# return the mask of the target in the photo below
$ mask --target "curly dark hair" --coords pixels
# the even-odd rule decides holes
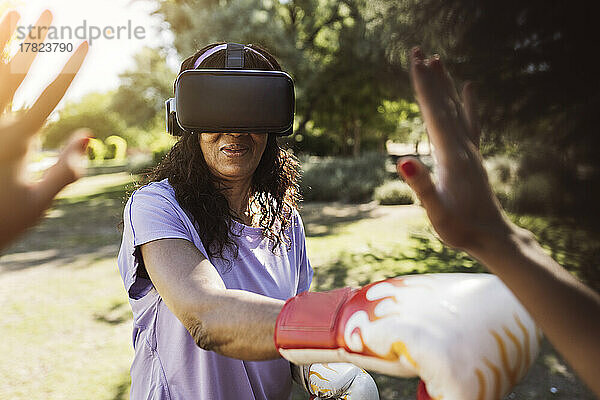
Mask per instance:
[[[179,205],[192,215],[199,235],[206,249],[211,257],[218,257],[230,264],[224,255],[224,250],[229,249],[235,259],[240,251],[230,235],[240,235],[234,230],[233,219],[241,222],[231,209],[223,192],[226,189],[210,171],[198,142],[197,134],[186,132],[171,149],[165,157],[144,179],[145,183],[167,179],[173,188]],[[276,136],[269,133],[265,150],[252,178],[249,196],[252,208],[257,208],[260,216],[259,224],[264,236],[272,240],[271,251],[275,252],[283,242],[289,249],[290,241],[285,232],[291,224],[293,210],[298,207],[301,197],[299,188],[300,172],[299,162],[296,157],[279,147]],[[266,58],[269,62],[247,48],[244,52],[245,69],[272,70],[282,70],[276,59],[264,49],[255,45],[248,45]],[[225,51],[221,50],[210,56],[202,62],[198,68],[225,68]],[[180,72],[193,68],[195,62],[204,52],[222,43],[216,43],[203,48],[182,63]]]

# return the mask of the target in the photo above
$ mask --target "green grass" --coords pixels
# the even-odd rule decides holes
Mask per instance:
[[[86,177],[61,194],[46,219],[0,257],[0,303],[4,307],[0,322],[0,399],[128,399],[129,369],[133,353],[131,342],[131,313],[116,263],[120,234],[119,224],[126,193],[131,187],[131,177],[123,172]],[[463,254],[444,248],[431,233],[423,211],[415,206],[378,206],[374,204],[346,205],[334,203],[306,203],[301,213],[306,227],[308,255],[316,272],[312,290],[324,290],[345,285],[360,285],[390,276],[419,272],[479,271],[482,267]],[[545,344],[544,350],[528,376],[514,392],[517,399],[546,399],[552,386],[559,390],[552,399],[593,399],[549,345]],[[399,379],[374,374],[383,399],[414,399],[416,380]],[[551,231],[543,220],[533,219],[520,221]],[[296,388],[293,399],[308,398]],[[555,252],[561,258],[568,240]],[[548,240],[552,247],[557,240]]]
[[[19,273],[3,274],[0,280],[10,291],[2,303],[4,310],[0,330],[3,339],[0,343],[0,350],[3,360],[0,370],[0,399],[102,399],[125,398],[117,395],[122,381],[129,385],[128,372],[132,350],[127,338],[131,337],[130,326],[119,322],[129,320],[130,312],[123,296],[124,292],[112,257],[97,262],[83,256],[76,261],[77,266],[68,266],[43,268],[39,271],[35,268]]]

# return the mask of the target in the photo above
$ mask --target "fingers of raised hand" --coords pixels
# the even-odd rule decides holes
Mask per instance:
[[[439,216],[445,214],[445,209],[439,193],[426,166],[417,159],[413,157],[404,157],[397,162],[397,171],[405,180],[415,193],[423,206],[427,211],[429,215],[437,220]]]
[[[9,40],[16,29],[17,23],[20,17],[18,13],[14,11],[10,11],[12,12],[7,13],[4,17],[0,23],[0,54],[3,52]]]
[[[481,134],[481,130],[478,115],[478,108],[475,99],[475,91],[473,82],[468,81],[465,84],[462,91],[462,96],[465,112],[465,116],[468,126],[469,137],[477,149],[479,147],[480,138]]]
[[[84,41],[77,49],[66,64],[61,72],[58,76],[44,91],[39,97],[34,104],[25,114],[21,122],[22,131],[32,136],[43,124],[46,119],[60,101],[80,68],[88,52],[88,43]]]
[[[80,178],[83,174],[85,170],[85,161],[84,154],[92,132],[87,129],[80,129],[73,134],[65,147],[62,151],[56,164],[51,167],[46,173],[43,180],[33,187],[33,195],[35,198],[35,202],[41,209],[40,214],[42,210],[49,206],[53,198],[62,188]]]
[[[85,165],[83,157],[87,148],[90,138],[92,135],[92,131],[84,128],[85,129],[79,129],[72,134],[67,144],[60,154],[58,164],[64,165],[64,168],[73,174],[73,180],[79,178],[84,172]]]
[[[5,48],[17,27],[17,23],[20,17],[17,12],[12,11],[5,16],[0,24],[0,99],[5,98],[11,98],[13,93],[8,86],[7,81],[9,68],[4,59],[7,55]],[[4,109],[7,103],[0,101],[0,114]]]
[[[440,161],[443,161],[444,155],[451,154],[461,147],[467,136],[466,120],[463,108],[452,80],[438,56],[426,59],[421,50],[415,47],[411,55],[411,77],[416,96],[427,127],[428,134],[434,146],[438,148]]]
[[[45,39],[49,27],[52,21],[52,15],[50,11],[45,10],[30,31],[26,39],[26,43],[31,43],[27,51],[19,51],[9,63],[2,66],[2,72],[0,75],[0,86],[4,88],[0,94],[0,109],[4,109],[6,105],[12,98],[16,90],[20,86],[27,74],[38,52],[29,49],[37,48]]]

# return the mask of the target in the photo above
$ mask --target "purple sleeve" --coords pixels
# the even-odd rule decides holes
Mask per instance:
[[[172,203],[172,199],[167,198],[163,196],[159,192],[147,190],[144,188],[134,193],[131,197],[128,204],[129,215],[128,215],[133,237],[133,245],[137,247],[141,245],[157,239],[176,238],[186,239],[192,241],[192,237],[185,223],[182,219],[179,206]]]
[[[313,270],[309,260],[307,256],[305,238],[305,233],[303,223],[300,216],[296,211],[297,221],[297,225],[298,235],[299,241],[297,245],[299,248],[298,254],[300,255],[299,260],[299,280],[298,284],[297,293],[301,293],[309,290],[312,281],[313,275]]]
[[[141,255],[140,246],[149,242],[160,239],[184,239],[194,243],[192,230],[193,226],[189,219],[169,192],[165,192],[157,185],[150,185],[135,192],[130,198],[125,207],[124,214],[124,233],[118,262],[127,292],[132,299],[139,299],[145,296],[153,286],[151,281],[144,276],[140,276],[138,269],[143,265],[143,260]],[[200,250],[206,257],[206,250],[201,246]]]

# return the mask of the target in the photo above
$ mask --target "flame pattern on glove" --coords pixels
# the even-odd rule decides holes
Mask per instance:
[[[523,377],[537,354],[541,338],[541,333],[528,314],[508,289],[494,276],[487,274],[430,274],[391,279],[369,285],[358,292],[346,305],[347,312],[341,320],[346,320],[342,341],[349,355],[348,360],[371,369],[398,376],[420,376],[425,382],[432,399],[467,399],[480,400],[499,399]],[[390,369],[366,362],[365,356],[394,364]]]

